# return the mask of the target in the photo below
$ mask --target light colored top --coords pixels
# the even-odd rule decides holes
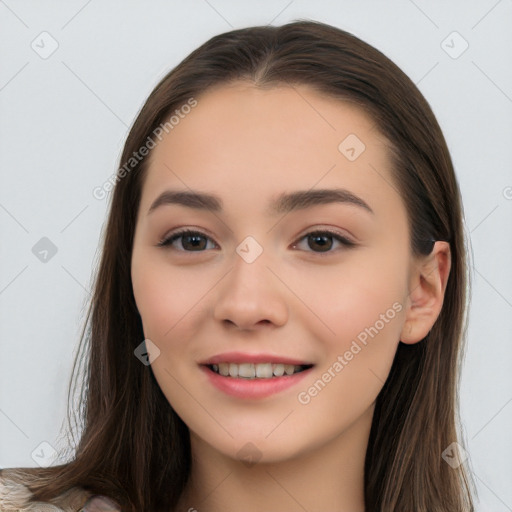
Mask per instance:
[[[0,474],[0,512],[120,512],[118,505],[108,498],[104,496],[94,495],[92,493],[77,487],[69,490],[49,502],[30,502],[32,493],[27,486],[23,483],[21,475],[14,469],[3,469]]]

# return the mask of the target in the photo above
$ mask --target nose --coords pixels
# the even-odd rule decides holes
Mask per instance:
[[[234,326],[241,330],[254,330],[266,325],[283,326],[287,321],[289,313],[285,297],[286,288],[283,284],[268,267],[264,257],[261,256],[250,264],[237,255],[234,261],[234,265],[225,278],[221,281],[214,309],[214,318],[229,327]]]

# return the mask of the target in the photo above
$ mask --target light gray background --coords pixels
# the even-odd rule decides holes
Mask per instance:
[[[493,0],[449,2],[420,0],[387,1],[283,1],[238,2],[231,0],[155,1],[55,1],[39,2],[0,0],[0,168],[1,172],[0,205],[0,467],[37,466],[35,454],[52,452],[50,446],[61,447],[59,433],[65,414],[67,388],[93,271],[97,263],[99,238],[106,216],[107,200],[95,200],[91,191],[115,172],[127,130],[143,102],[158,80],[198,45],[217,33],[258,24],[282,24],[298,18],[313,18],[352,32],[388,55],[417,83],[438,117],[451,151],[463,195],[466,227],[472,246],[473,295],[468,336],[468,347],[461,388],[462,419],[480,500],[479,511],[512,511],[512,379],[510,370],[512,359],[512,229],[512,0]],[[31,250],[42,237],[49,237],[58,252],[43,263]],[[55,52],[47,57],[52,44],[59,44]]]

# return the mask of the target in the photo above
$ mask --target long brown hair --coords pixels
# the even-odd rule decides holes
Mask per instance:
[[[454,468],[443,460],[443,451],[455,441],[462,445],[457,399],[467,320],[467,294],[468,276],[460,194],[448,148],[431,108],[412,81],[381,52],[347,32],[316,21],[298,21],[278,27],[264,26],[235,30],[213,37],[194,51],[158,83],[141,110],[128,135],[120,162],[125,165],[173,111],[214,86],[247,79],[259,87],[306,84],[331,97],[354,103],[369,113],[390,144],[395,184],[408,210],[412,254],[428,254],[433,246],[424,240],[444,240],[450,242],[452,262],[442,311],[427,337],[415,345],[399,344],[389,376],[377,399],[366,457],[364,486],[366,510],[374,512],[463,512],[474,511],[470,486],[474,485],[464,464]],[[166,400],[150,368],[134,357],[134,350],[145,337],[134,299],[130,271],[134,230],[148,158],[142,158],[133,168],[118,174],[104,236],[102,253],[70,388],[80,387],[78,410],[81,434],[70,463],[42,469],[23,468],[31,479],[30,487],[36,500],[49,500],[75,485],[116,499],[124,511],[166,511],[174,509],[190,473],[191,459],[188,429]]]

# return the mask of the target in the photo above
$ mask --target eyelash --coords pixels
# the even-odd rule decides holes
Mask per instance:
[[[357,245],[354,242],[334,231],[325,229],[323,230],[315,230],[308,232],[298,239],[293,245],[294,247],[302,240],[310,236],[319,236],[326,235],[333,238],[342,244],[347,250]],[[170,248],[172,243],[185,235],[194,235],[203,237],[213,241],[210,237],[202,232],[186,228],[175,232],[164,238],[157,243],[157,247]],[[340,249],[336,250],[330,250],[322,252],[320,251],[304,251],[307,252],[311,252],[320,256],[326,256],[335,253]],[[179,252],[199,253],[207,251],[206,250],[194,251],[189,251],[182,249],[178,249]]]

